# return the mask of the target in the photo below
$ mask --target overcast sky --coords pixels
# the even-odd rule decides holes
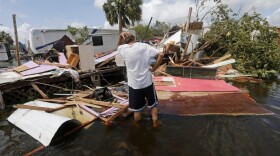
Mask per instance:
[[[106,21],[102,6],[106,0],[0,0],[0,25],[0,30],[3,30],[13,35],[12,13],[17,15],[17,23],[19,36],[19,40],[24,43],[27,41],[27,37],[28,31],[32,28],[66,28],[68,24],[77,27],[81,26],[96,27],[103,27],[107,28],[111,26]],[[195,8],[194,4],[194,0],[144,0],[142,7],[143,11],[142,18],[142,23],[147,24],[150,18],[153,17],[153,21],[159,20],[169,23],[181,23],[186,17],[188,12],[188,8],[191,7]],[[222,1],[230,6],[235,12],[241,8],[241,12],[246,12],[255,10],[270,22],[271,25],[276,26],[280,26],[280,0],[224,0]],[[207,3],[207,7],[210,8],[214,5],[212,2]],[[207,26],[207,23],[203,24]]]

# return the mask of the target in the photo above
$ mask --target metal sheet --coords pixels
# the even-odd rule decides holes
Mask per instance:
[[[43,112],[45,111],[40,111],[25,109],[17,109],[13,114],[8,117],[8,121],[15,125],[30,135],[34,138],[42,143],[43,145],[48,146],[50,143],[55,134],[61,125],[66,122],[71,120],[71,118],[68,118],[61,116],[49,113]],[[38,101],[32,101],[25,104],[28,105],[53,108],[61,107],[60,106],[62,105]]]

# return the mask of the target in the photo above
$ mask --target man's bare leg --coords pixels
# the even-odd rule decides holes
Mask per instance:
[[[141,119],[141,112],[140,111],[138,112],[134,112],[134,120],[135,122],[139,122]]]
[[[158,121],[158,111],[157,107],[153,107],[151,111],[152,118],[153,122],[153,127],[159,127],[160,125]]]

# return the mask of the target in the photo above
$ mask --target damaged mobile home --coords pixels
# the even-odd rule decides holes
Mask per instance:
[[[30,44],[32,52],[35,54],[43,54],[47,52],[56,45],[60,44],[65,45],[69,42],[71,42],[67,37],[71,39],[72,41],[72,37],[66,29],[31,29],[29,35]],[[95,52],[109,52],[115,50],[116,48],[118,37],[119,32],[115,29],[106,29],[94,28],[90,28],[88,29],[90,37],[82,44],[87,45],[91,45],[95,48]],[[131,32],[135,34],[134,30],[129,32]],[[125,30],[128,31],[130,30]]]

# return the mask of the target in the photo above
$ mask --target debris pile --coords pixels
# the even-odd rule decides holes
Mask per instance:
[[[165,49],[165,55],[162,67],[156,71],[157,75],[174,76],[178,76],[190,78],[211,79],[220,79],[233,80],[237,81],[242,80],[241,82],[247,81],[254,82],[261,82],[261,80],[253,78],[251,75],[246,75],[239,73],[238,74],[230,72],[230,71],[235,69],[232,64],[236,62],[236,60],[232,58],[231,54],[226,54],[221,57],[217,57],[215,51],[211,56],[207,56],[205,50],[210,43],[205,43],[202,45],[200,45],[199,41],[202,36],[203,31],[201,22],[194,22],[189,24],[189,26],[182,26],[181,29],[176,32],[172,32],[172,35],[167,34],[158,46],[157,48],[162,51]]]

